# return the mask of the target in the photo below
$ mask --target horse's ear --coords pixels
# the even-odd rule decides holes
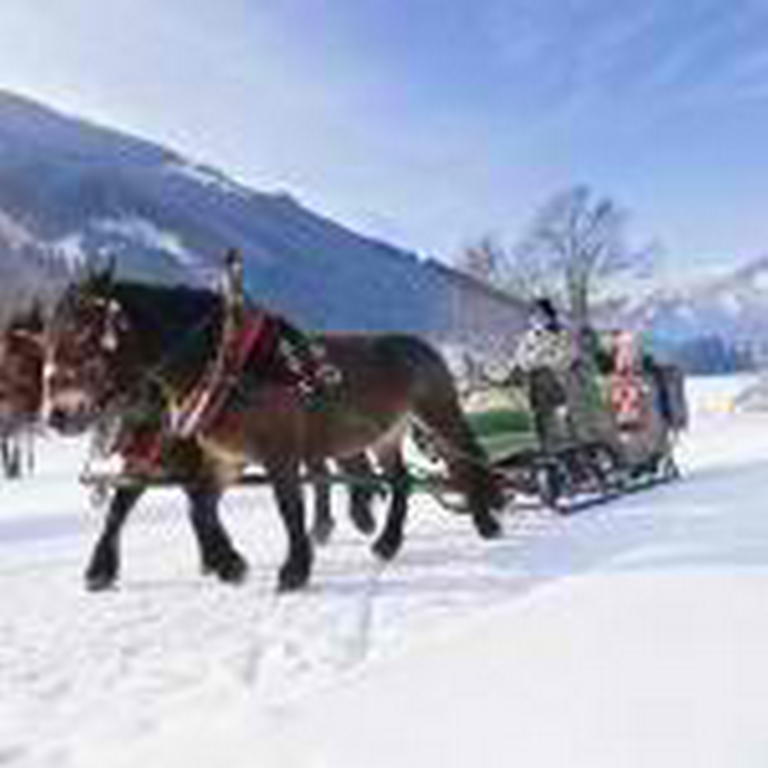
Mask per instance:
[[[97,257],[88,259],[85,265],[85,271],[83,283],[90,285],[94,285],[105,288],[111,287],[114,282],[117,264],[115,253],[111,253],[108,257]]]
[[[33,332],[37,332],[42,331],[45,325],[45,312],[43,303],[38,296],[32,302],[28,309],[20,319],[21,324],[29,330]]]
[[[45,325],[46,314],[42,300],[40,298],[36,298],[33,303],[30,313],[30,322],[34,328],[42,330]]]
[[[98,272],[98,265],[97,258],[90,254],[83,263],[77,265],[76,269],[78,274],[76,276],[78,278],[75,282],[84,282],[93,280]]]
[[[107,284],[112,285],[114,282],[117,269],[117,258],[114,253],[110,253],[105,264],[103,275],[104,279]]]

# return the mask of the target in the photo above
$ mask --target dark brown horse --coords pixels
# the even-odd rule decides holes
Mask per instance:
[[[0,427],[3,431],[1,436],[11,442],[19,433],[33,428],[38,420],[42,402],[44,353],[44,319],[39,307],[35,305],[31,310],[15,314],[0,336]],[[245,561],[231,544],[218,519],[217,496],[208,489],[198,487],[195,482],[181,482],[188,497],[191,523],[199,546],[203,571],[216,573],[224,581],[240,581],[248,570]],[[118,568],[117,547],[110,547],[110,539],[143,493],[147,486],[137,485],[118,489],[111,500],[101,549],[97,548],[86,573],[87,584],[92,588],[101,588],[111,583]],[[185,473],[194,477],[196,464],[200,459],[197,443],[190,441],[178,441],[168,455],[167,470],[183,478]]]
[[[262,464],[269,475],[288,538],[288,555],[278,575],[281,590],[302,587],[311,575],[312,548],[306,529],[300,470],[302,463],[359,456],[370,448],[375,449],[391,483],[392,498],[385,526],[373,545],[377,555],[391,559],[401,547],[408,503],[409,476],[399,448],[402,433],[411,417],[435,436],[457,488],[465,492],[477,531],[486,538],[498,535],[501,529],[491,510],[498,497],[486,457],[463,417],[451,376],[440,355],[424,341],[408,335],[330,335],[321,337],[330,361],[342,374],[342,383],[332,401],[320,409],[306,407],[291,383],[267,365],[247,365],[216,419],[194,434],[201,456],[194,470],[196,486],[214,495],[239,476],[246,462]],[[216,352],[225,309],[219,295],[210,291],[113,281],[108,274],[88,278],[70,289],[60,303],[49,328],[46,348],[44,414],[49,424],[63,433],[77,433],[89,427],[108,409],[122,411],[154,409],[165,417],[199,383]]]
[[[0,335],[0,452],[6,472],[14,476],[24,468],[21,435],[35,428],[42,402],[44,347],[44,318],[38,304],[28,310],[15,314]],[[203,572],[216,574],[222,581],[237,582],[243,579],[247,571],[246,561],[233,546],[219,520],[218,509],[219,495],[215,488],[201,487],[197,480],[203,455],[196,441],[175,439],[167,444],[159,470],[177,478],[189,501],[189,514],[199,551]],[[129,487],[119,487],[111,497],[104,530],[86,571],[86,583],[90,589],[102,589],[114,583],[119,567],[118,535],[129,514],[146,490],[147,483],[137,482]],[[330,494],[328,485],[323,480],[327,470],[321,461],[309,468],[316,481],[316,507],[312,537],[321,542],[327,540],[334,524],[330,511]],[[353,523],[363,532],[370,533],[375,525],[369,509],[370,494],[364,492],[352,495],[350,512]],[[126,423],[118,427],[123,433],[122,447],[129,447],[133,441],[130,432],[136,425]],[[354,457],[346,470],[368,471],[365,457]],[[122,453],[126,473],[133,470],[131,453],[125,449]],[[98,427],[102,429],[115,426],[101,422]]]

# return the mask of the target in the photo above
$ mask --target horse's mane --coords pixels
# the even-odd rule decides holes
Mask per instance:
[[[187,363],[200,364],[208,360],[219,339],[223,306],[222,298],[214,291],[177,284],[172,286],[122,280],[112,283],[109,297],[116,300],[128,318],[136,337],[140,339],[150,357],[172,358],[180,362],[183,358]]]
[[[219,294],[209,289],[197,288],[181,284],[167,285],[113,278],[107,274],[97,274],[70,285],[58,306],[58,311],[66,314],[84,300],[100,299],[108,301],[115,300],[130,324],[133,336],[139,340],[143,360],[150,361],[171,357],[194,364],[206,360],[217,343],[221,325],[223,302]]]
[[[180,334],[190,331],[194,326],[217,324],[222,308],[222,298],[213,291],[179,284],[170,286],[123,280],[119,280],[112,285],[109,297],[115,299],[136,325],[137,331],[158,334],[164,339],[172,340]]]

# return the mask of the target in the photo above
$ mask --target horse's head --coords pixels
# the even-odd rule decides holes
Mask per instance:
[[[40,409],[42,396],[43,340],[44,321],[40,305],[35,305],[31,310],[14,315],[0,335],[0,422],[6,425],[14,425],[30,422],[36,418]]]
[[[46,423],[64,434],[77,434],[91,426],[119,390],[119,359],[128,325],[124,311],[112,295],[112,276],[111,271],[92,275],[70,286],[56,307],[46,333],[43,375],[42,417]]]

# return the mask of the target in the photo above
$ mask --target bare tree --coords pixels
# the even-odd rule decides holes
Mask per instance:
[[[597,377],[597,339],[592,330],[592,312],[594,304],[611,292],[626,290],[628,278],[648,275],[653,266],[657,245],[636,249],[630,247],[626,234],[627,213],[608,197],[596,197],[587,186],[577,186],[559,193],[543,206],[534,218],[521,242],[512,250],[508,265],[514,276],[532,275],[531,285],[537,290],[549,292],[568,313],[573,331],[574,360],[567,383],[569,391],[569,414],[574,430],[581,439],[598,441],[611,446],[617,457],[622,457],[623,449],[612,412],[599,406],[594,383]]]
[[[591,312],[594,302],[616,288],[620,279],[647,274],[652,267],[657,248],[655,244],[639,249],[630,248],[626,234],[627,213],[609,197],[597,198],[587,186],[577,186],[558,193],[545,204],[535,216],[523,238],[511,252],[506,264],[510,273],[508,279],[520,289],[522,282],[539,292],[548,292],[554,295],[568,312],[575,327],[585,327],[591,325]]]
[[[507,258],[503,248],[494,235],[486,235],[478,241],[466,246],[460,254],[456,265],[459,269],[482,281],[498,286],[502,283],[503,267]]]
[[[527,300],[543,294],[549,295],[566,311],[575,327],[590,326],[593,305],[619,286],[623,279],[645,275],[652,268],[657,248],[656,244],[639,249],[630,248],[626,235],[627,214],[609,197],[597,198],[587,186],[576,186],[559,192],[543,205],[533,218],[519,242],[510,248],[505,248],[495,238],[487,236],[464,250],[459,262],[460,268],[503,289],[512,295]]]
[[[582,440],[602,442],[612,447],[618,457],[623,454],[611,410],[599,406],[599,396],[595,394],[597,338],[592,331],[593,310],[596,304],[610,296],[625,293],[631,278],[649,276],[658,247],[654,245],[638,249],[630,247],[626,234],[627,214],[610,197],[598,197],[586,186],[575,186],[559,192],[543,205],[535,215],[518,243],[510,248],[503,248],[494,239],[486,238],[463,252],[463,264],[477,276],[488,280],[512,295],[525,300],[547,294],[568,315],[573,333],[574,362],[568,374],[569,413],[575,434]]]

